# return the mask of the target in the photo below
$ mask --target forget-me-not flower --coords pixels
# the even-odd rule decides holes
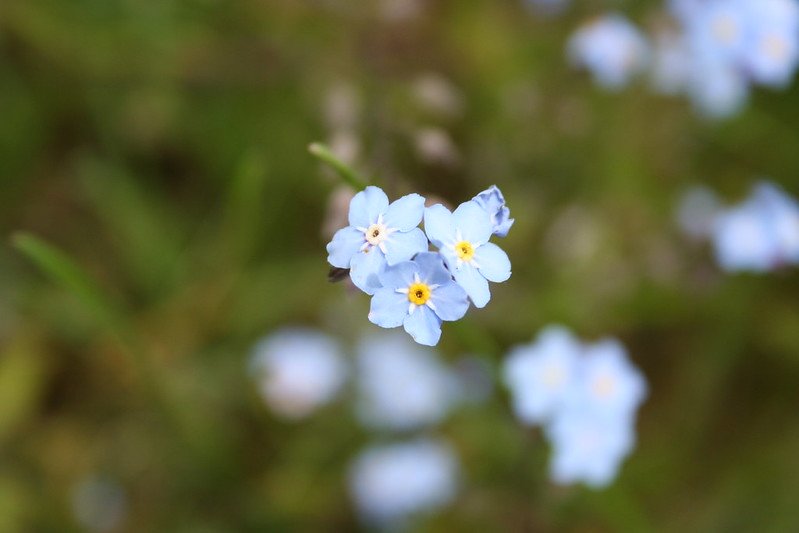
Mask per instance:
[[[506,237],[510,228],[514,224],[514,219],[510,218],[510,213],[509,209],[505,204],[505,200],[503,194],[496,185],[492,185],[489,189],[483,191],[474,197],[473,200],[486,210],[489,215],[493,228],[493,234],[502,237]]]
[[[587,69],[598,84],[610,90],[617,90],[627,84],[631,77],[646,66],[648,51],[647,41],[639,31],[625,18],[615,13],[599,18],[578,29],[568,43],[568,55],[574,63]]]
[[[380,188],[369,185],[366,189],[356,194],[350,203],[349,216],[349,226],[339,230],[327,246],[328,262],[335,267],[350,269],[350,275],[353,282],[358,288],[371,295],[379,286],[379,275],[386,267],[410,260],[417,253],[427,251],[428,243],[424,233],[417,227],[422,219],[424,208],[424,198],[417,194],[409,194],[389,204],[388,198]]]
[[[573,390],[582,350],[581,343],[566,329],[559,326],[549,326],[541,332],[535,342],[512,349],[503,366],[504,380],[511,392],[514,410],[518,418],[523,422],[529,424],[539,424],[548,421],[558,413]]]
[[[458,486],[458,462],[451,448],[443,442],[424,438],[407,442],[368,448],[357,457],[350,470],[350,491],[355,504],[363,519],[370,524],[386,526],[398,524],[417,513],[433,511],[444,506],[454,499]]]
[[[783,265],[799,263],[799,204],[772,183],[762,182],[755,187],[751,196],[744,202],[721,212],[715,222],[712,236],[717,259],[722,268],[729,271],[741,271],[766,272]]]
[[[301,328],[289,328],[273,333],[258,343],[254,348],[250,365],[251,372],[257,381],[264,400],[273,411],[286,418],[299,419],[308,416],[316,409],[332,400],[340,390],[346,378],[347,369],[337,342],[330,337],[317,331]]]
[[[765,85],[784,87],[791,80],[799,61],[799,4],[794,0],[749,0],[747,3],[748,29],[745,46],[742,51],[744,65],[754,80]]]
[[[393,333],[371,336],[360,343],[357,364],[357,382],[358,394],[357,411],[360,421],[368,427],[380,429],[407,430],[438,423],[445,417],[457,396],[457,382],[452,374],[429,349],[422,348],[403,335]]]
[[[606,339],[587,346],[577,376],[577,386],[567,401],[566,410],[587,413],[596,418],[607,421],[620,420],[633,420],[634,415],[647,393],[646,381],[636,367],[629,361],[624,346],[614,339]]]
[[[493,243],[488,242],[494,230],[494,225],[487,211],[476,201],[469,201],[462,204],[452,213],[440,203],[425,209],[424,218],[425,230],[431,242],[438,248],[455,280],[462,286],[476,307],[483,308],[491,298],[487,281],[504,282],[511,276],[511,265],[506,253]]]
[[[546,434],[554,449],[550,465],[551,480],[559,484],[571,484],[577,482],[583,482],[590,487],[597,488],[607,486],[616,476],[622,460],[632,451],[635,440],[634,430],[628,421],[620,420],[607,421],[594,417],[587,411],[559,417],[547,427]]]
[[[454,321],[463,317],[469,306],[467,295],[463,288],[453,281],[439,254],[427,252],[417,254],[413,261],[406,261],[386,268],[379,276],[381,287],[374,292],[368,317],[371,322],[386,329],[402,326],[418,343],[431,346],[436,345],[440,338],[442,321]],[[485,227],[489,228],[487,217],[482,209],[475,205],[485,219]]]

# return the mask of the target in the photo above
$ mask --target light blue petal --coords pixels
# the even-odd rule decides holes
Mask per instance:
[[[355,254],[351,261],[350,277],[355,285],[366,293],[372,295],[376,289],[381,287],[379,277],[385,269],[386,265],[385,255],[376,247],[370,247],[368,253],[362,252]]]
[[[453,321],[458,320],[464,316],[469,307],[469,303],[467,295],[464,289],[456,283],[450,281],[433,290],[430,298],[435,306],[435,312],[439,318],[445,321]]]
[[[429,284],[436,284],[440,285],[452,282],[452,275],[449,270],[445,267],[442,254],[432,252],[425,252],[417,255],[414,261],[418,266],[421,280]]]
[[[511,276],[511,264],[508,257],[504,251],[496,245],[492,243],[486,243],[475,250],[474,260],[478,266],[479,272],[488,280],[494,282],[504,282]]]
[[[506,237],[511,227],[516,220],[508,217],[510,216],[509,208],[503,206],[494,217],[494,227],[493,234],[502,237]]]
[[[446,243],[454,242],[454,230],[452,224],[452,214],[447,208],[440,204],[426,208],[424,212],[424,225],[427,236],[433,244],[440,248]]]
[[[424,205],[425,199],[418,194],[414,193],[402,197],[389,205],[384,217],[384,222],[388,228],[396,228],[404,232],[410,231],[421,223],[424,212]]]
[[[453,226],[460,231],[463,239],[475,245],[479,245],[487,242],[492,234],[493,226],[488,212],[484,209],[475,201],[469,201],[461,204],[452,214]]]
[[[397,288],[406,288],[412,284],[414,280],[414,275],[420,271],[416,262],[406,261],[393,266],[388,267],[380,274],[379,279],[382,286],[386,288],[396,289]]]
[[[420,228],[414,228],[410,231],[406,232],[396,232],[392,234],[384,241],[386,249],[386,258],[389,265],[394,265],[400,262],[410,260],[415,254],[428,251],[428,240]]]
[[[337,231],[332,240],[326,247],[328,254],[328,261],[332,266],[340,268],[349,268],[351,259],[360,249],[365,242],[364,234],[351,226],[348,226]]]
[[[368,186],[366,189],[356,194],[353,198],[350,204],[349,217],[349,224],[354,227],[362,227],[366,228],[377,221],[379,215],[385,213],[388,208],[388,199],[386,195],[380,188],[373,186]]]
[[[388,288],[381,288],[376,290],[372,299],[368,319],[373,323],[381,327],[388,328],[393,328],[402,325],[404,320],[408,313],[409,303],[407,296],[403,294],[397,293],[394,289]]]
[[[429,346],[435,346],[439,341],[441,334],[441,319],[430,309],[426,306],[421,306],[416,308],[412,314],[408,314],[405,318],[403,324],[405,331],[410,334],[417,343]]]
[[[476,307],[482,308],[487,304],[490,299],[490,293],[487,280],[470,264],[463,264],[460,269],[456,269],[454,272],[455,281],[464,289]]]

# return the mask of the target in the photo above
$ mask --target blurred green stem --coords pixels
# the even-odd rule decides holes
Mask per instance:
[[[74,295],[92,314],[96,320],[111,331],[116,336],[142,380],[146,389],[183,436],[189,439],[189,421],[181,409],[180,404],[168,388],[166,383],[155,370],[151,360],[128,325],[125,314],[120,306],[111,301],[90,276],[73,260],[65,253],[31,234],[20,232],[13,235],[12,244],[54,282]]]
[[[368,183],[356,173],[353,169],[336,157],[328,147],[321,143],[311,143],[308,149],[310,153],[334,169],[341,179],[357,191],[363,190],[367,187]]]

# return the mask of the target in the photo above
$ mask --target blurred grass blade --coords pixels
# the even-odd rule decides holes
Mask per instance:
[[[333,168],[342,180],[358,191],[365,189],[368,184],[365,180],[358,175],[355,171],[336,157],[328,147],[320,143],[312,143],[308,148],[310,153]]]
[[[101,321],[107,325],[114,327],[121,324],[121,311],[109,301],[89,275],[67,255],[53,246],[34,236],[23,232],[13,235],[13,243],[16,248],[27,257],[48,277],[54,282],[73,294]]]

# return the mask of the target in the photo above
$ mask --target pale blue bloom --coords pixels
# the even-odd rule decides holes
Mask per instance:
[[[617,420],[632,421],[636,411],[647,395],[647,386],[642,374],[629,360],[624,346],[615,339],[606,339],[586,346],[578,371],[575,388],[567,399],[563,416],[570,417],[577,413],[587,413],[593,418],[611,423]]]
[[[720,211],[720,203],[716,194],[708,188],[703,186],[693,186],[685,191],[680,198],[676,215],[677,223],[685,234],[696,239],[703,239],[709,237],[712,233],[716,218]]]
[[[510,218],[510,212],[508,207],[506,207],[504,196],[500,190],[496,185],[492,185],[489,189],[483,191],[474,197],[473,200],[486,210],[489,215],[493,228],[493,234],[502,237],[506,237],[510,228],[514,222],[514,219]]]
[[[367,338],[360,344],[357,365],[357,411],[360,421],[368,427],[379,429],[407,430],[435,424],[443,420],[456,398],[456,382],[452,374],[439,360],[431,350],[418,346],[403,335],[388,333]]]
[[[538,13],[546,15],[554,15],[563,12],[570,4],[572,0],[525,0],[525,4]]]
[[[409,442],[371,447],[362,452],[351,466],[349,480],[351,495],[360,514],[367,523],[378,525],[396,525],[418,513],[434,511],[450,503],[455,497],[458,487],[458,462],[451,448],[446,443],[424,438]]]
[[[565,328],[558,326],[549,326],[541,332],[535,342],[512,349],[503,366],[504,381],[510,390],[515,413],[522,422],[529,424],[538,424],[546,422],[558,414],[573,390],[581,357],[582,347],[577,339]]]
[[[386,268],[379,276],[380,288],[376,290],[372,299],[368,318],[372,323],[385,328],[392,328],[402,326],[418,343],[431,346],[436,345],[440,338],[442,321],[454,321],[463,317],[469,306],[466,291],[453,281],[450,273],[445,267],[440,254],[426,252],[417,254],[413,261],[407,261]],[[475,204],[475,208],[485,217],[485,227],[489,228],[485,212]]]
[[[717,260],[723,269],[730,271],[766,272],[783,265],[799,263],[799,203],[772,184],[763,182],[757,185],[752,194],[746,201],[722,212],[715,221],[713,239]]]
[[[430,241],[438,248],[455,280],[466,292],[476,307],[483,308],[491,298],[487,281],[498,282],[506,281],[511,276],[511,264],[506,254],[497,245],[487,242],[495,229],[488,212],[475,201],[470,201],[462,204],[452,213],[440,203],[425,209],[424,218],[425,230]]]
[[[580,412],[558,417],[547,427],[546,434],[554,448],[550,466],[550,474],[553,481],[559,484],[570,484],[582,482],[593,488],[605,487],[614,480],[623,459],[632,451],[635,441],[634,431],[630,422],[626,420],[612,420],[608,421],[592,416],[590,412]]]
[[[746,37],[746,45],[742,51],[744,66],[753,79],[759,83],[776,87],[784,87],[790,82],[799,61],[799,4],[794,0],[749,0],[747,4],[748,30]]]
[[[571,38],[568,45],[568,54],[572,62],[587,69],[598,84],[609,90],[618,90],[627,84],[632,77],[646,66],[648,58],[648,44],[644,36],[625,18],[616,14],[610,14],[595,20],[578,29]]]
[[[86,531],[97,532],[107,532],[119,529],[127,518],[129,509],[129,501],[124,487],[115,480],[96,475],[84,477],[72,490],[72,509],[75,519]]]
[[[346,379],[347,368],[341,355],[340,347],[331,337],[313,330],[301,328],[287,328],[272,334],[257,343],[253,350],[250,366],[250,370],[259,387],[263,399],[272,410],[285,418],[298,419],[306,417],[319,407],[331,401],[338,393]]]
[[[338,231],[327,246],[328,262],[335,267],[350,269],[350,275],[354,284],[370,296],[379,286],[379,275],[386,267],[410,260],[416,253],[428,251],[428,243],[424,233],[417,227],[422,219],[424,208],[424,198],[416,193],[402,197],[389,205],[388,198],[379,187],[370,186],[355,195],[350,204],[349,215],[349,226]]]

